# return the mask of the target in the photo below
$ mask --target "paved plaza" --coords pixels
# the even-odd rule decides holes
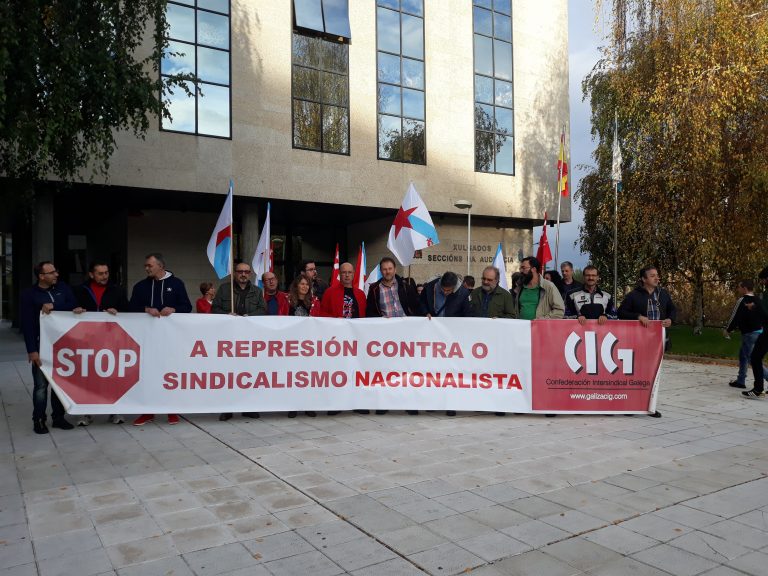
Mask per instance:
[[[90,427],[38,436],[31,431],[31,375],[20,340],[5,327],[0,336],[0,576],[178,575],[289,576],[464,574],[479,576],[518,575],[768,575],[768,401],[746,401],[726,384],[736,374],[733,367],[665,361],[659,407],[664,417],[507,415],[461,413],[453,419],[435,411],[413,417],[397,411],[381,416],[348,413],[314,418],[267,414],[254,421],[239,416],[221,423],[215,415],[193,415],[170,427],[163,418],[143,427],[107,424],[103,415]]]

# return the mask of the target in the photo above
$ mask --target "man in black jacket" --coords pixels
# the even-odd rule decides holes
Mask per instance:
[[[618,310],[618,318],[622,320],[638,320],[643,326],[647,327],[650,321],[661,321],[663,327],[668,328],[676,318],[676,309],[668,292],[659,286],[660,278],[657,268],[651,266],[641,269],[637,287],[625,296]],[[668,333],[665,333],[665,351],[669,350],[671,343]]]
[[[404,278],[396,274],[396,262],[390,257],[383,257],[379,264],[381,279],[371,285],[367,296],[366,311],[366,317],[391,317],[420,316],[419,298],[415,282],[412,278]]]
[[[468,289],[461,285],[456,273],[448,271],[441,276],[425,284],[420,297],[422,313],[429,317],[473,317],[469,299],[470,293]]]
[[[128,310],[128,303],[122,288],[109,282],[110,274],[108,264],[97,261],[91,264],[88,275],[90,279],[83,284],[72,289],[78,306],[72,311],[78,314],[84,312],[105,312],[112,315]],[[87,426],[93,422],[92,415],[83,415],[78,418],[78,426]],[[114,414],[109,417],[109,421],[119,425],[124,422],[123,415]]]
[[[759,336],[763,331],[762,320],[759,307],[760,303],[753,293],[755,283],[750,279],[745,279],[739,282],[738,291],[740,297],[733,309],[728,323],[724,331],[725,338],[730,338],[730,333],[738,329],[741,333],[741,345],[739,353],[739,368],[737,378],[729,383],[729,386],[736,388],[746,388],[746,377],[752,351]],[[768,371],[764,366],[763,371],[764,378],[768,377]],[[749,308],[747,304],[752,304]]]
[[[759,399],[765,397],[764,386],[765,380],[763,372],[763,360],[768,352],[768,265],[759,273],[758,277],[763,285],[762,297],[758,302],[745,304],[748,309],[757,311],[761,318],[763,331],[759,336],[754,346],[750,357],[750,361],[755,382],[753,390],[743,391],[741,395],[751,399]]]

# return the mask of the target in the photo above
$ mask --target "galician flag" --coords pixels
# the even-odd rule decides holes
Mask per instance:
[[[613,150],[612,167],[611,178],[617,187],[617,189],[621,189],[622,175],[622,155],[618,136],[617,117],[616,115],[613,145]]]
[[[400,263],[404,266],[410,265],[414,258],[414,251],[438,244],[439,239],[431,217],[424,203],[411,182],[401,205],[398,211],[393,224],[390,229],[387,247],[395,256]]]
[[[330,286],[334,286],[340,283],[340,264],[339,249],[339,245],[337,242],[335,249],[335,253],[333,266],[332,273],[330,281]]]
[[[221,279],[231,274],[232,227],[232,215],[233,181],[230,180],[228,193],[225,202],[207,246],[207,252],[208,258],[216,273],[219,279]]]
[[[366,295],[367,295],[371,285],[381,279],[381,274],[379,265],[377,265],[371,272],[368,276],[365,282],[363,290]]]
[[[494,257],[492,265],[498,269],[500,273],[499,285],[503,288],[509,290],[508,283],[506,273],[505,263],[503,254],[502,249],[502,243],[500,242],[497,249],[496,253]]]
[[[545,211],[543,226],[536,257],[540,264],[541,268],[540,272],[543,277],[543,272],[546,268],[546,263],[552,260],[552,253],[548,242],[546,229],[547,227],[547,214]]]
[[[257,286],[263,288],[262,275],[268,271],[272,271],[271,236],[270,213],[270,203],[268,203],[266,217],[263,227],[252,262],[252,268],[254,275],[254,280]]]
[[[359,249],[355,270],[353,285],[357,288],[364,291],[367,296],[367,290],[365,286],[366,274],[366,265],[367,267],[366,259],[365,246],[363,241]]]

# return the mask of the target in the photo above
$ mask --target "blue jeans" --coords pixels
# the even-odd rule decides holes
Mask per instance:
[[[46,412],[48,401],[48,381],[38,366],[33,363],[32,368],[33,381],[34,385],[33,392],[33,419],[38,419],[47,420]],[[61,402],[55,392],[51,389],[51,401],[52,417],[53,421],[63,418],[65,411]]]

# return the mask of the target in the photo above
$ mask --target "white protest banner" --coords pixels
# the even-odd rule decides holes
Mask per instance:
[[[518,412],[647,412],[661,357],[661,331],[625,321],[610,324],[620,336],[572,321],[532,322],[515,320],[468,318],[343,319],[182,314],[156,318],[144,314],[54,313],[41,316],[41,367],[70,414],[204,413],[262,411],[380,409],[463,410]],[[538,377],[532,367],[533,357],[549,359]],[[598,337],[603,344],[599,351],[595,347]],[[631,340],[632,349],[621,346]]]

